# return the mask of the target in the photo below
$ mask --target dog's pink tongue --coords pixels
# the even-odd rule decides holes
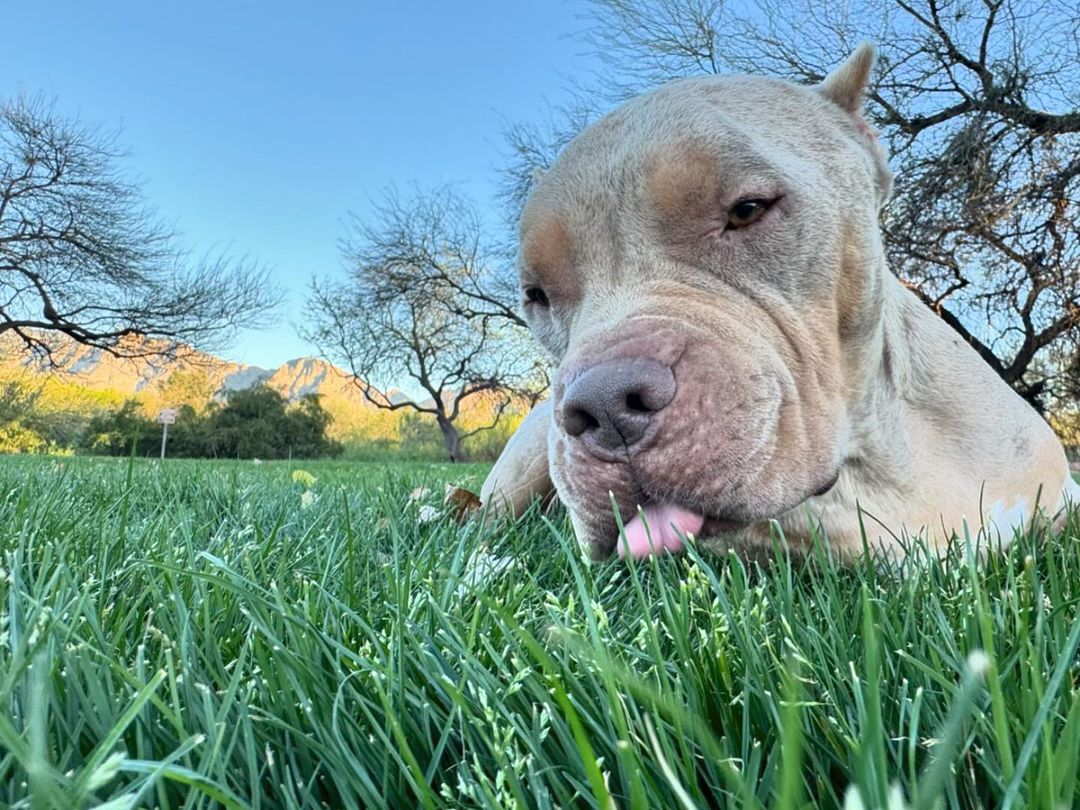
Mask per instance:
[[[685,535],[699,532],[704,522],[704,517],[676,505],[662,504],[653,504],[644,508],[644,522],[640,512],[625,524],[625,544],[620,537],[618,553],[621,558],[628,553],[638,559],[668,551],[676,552],[681,550],[683,545],[678,533]],[[649,525],[646,532],[646,520]]]

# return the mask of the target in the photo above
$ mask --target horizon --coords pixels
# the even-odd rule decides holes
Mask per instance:
[[[119,135],[119,144],[130,152],[124,168],[143,181],[147,202],[179,231],[182,243],[197,255],[222,251],[262,263],[285,292],[284,304],[267,329],[242,331],[232,345],[211,353],[234,362],[272,370],[291,360],[323,356],[296,332],[310,279],[340,275],[344,266],[337,247],[351,215],[364,216],[385,190],[415,185],[424,190],[450,183],[476,204],[487,227],[498,229],[502,210],[494,196],[505,157],[503,132],[509,124],[540,122],[550,109],[570,101],[569,85],[594,71],[597,62],[574,37],[581,31],[582,0],[508,8],[488,0],[462,9],[416,0],[387,8],[360,9],[339,2],[312,15],[294,16],[284,3],[145,7],[112,2],[90,6],[65,1],[58,10],[27,4],[8,10],[9,23],[21,34],[6,46],[10,65],[0,95],[44,94],[63,112]]]

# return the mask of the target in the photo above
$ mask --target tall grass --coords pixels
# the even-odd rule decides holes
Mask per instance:
[[[445,479],[477,486],[481,469],[332,463],[302,465],[319,480],[295,482],[287,464],[8,460],[0,468],[0,800],[18,807],[380,807],[808,807],[869,806],[1049,808],[1080,804],[1080,528],[1074,518],[1062,537],[1021,536],[1009,552],[976,566],[958,546],[949,560],[892,570],[882,564],[836,565],[823,542],[809,561],[791,563],[778,541],[775,562],[763,568],[699,552],[638,565],[583,563],[564,517],[533,513],[512,526],[457,525],[449,516],[434,518]]]

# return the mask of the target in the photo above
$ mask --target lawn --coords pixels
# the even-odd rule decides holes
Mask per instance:
[[[976,567],[958,547],[946,564],[835,566],[823,544],[811,561],[791,563],[778,542],[775,562],[763,570],[727,557],[696,553],[639,565],[583,563],[562,512],[529,515],[514,526],[459,525],[439,510],[445,480],[477,488],[484,468],[389,464],[181,462],[9,458],[0,464],[0,804],[42,807],[461,807],[831,807],[909,802],[918,807],[1072,807],[1080,803],[1080,532],[1075,517],[1062,538],[1022,537],[1007,554]]]

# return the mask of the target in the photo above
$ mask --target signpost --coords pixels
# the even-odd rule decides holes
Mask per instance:
[[[160,457],[163,460],[165,456],[168,431],[168,425],[176,423],[177,411],[175,408],[164,408],[159,411],[157,420],[163,427]]]

